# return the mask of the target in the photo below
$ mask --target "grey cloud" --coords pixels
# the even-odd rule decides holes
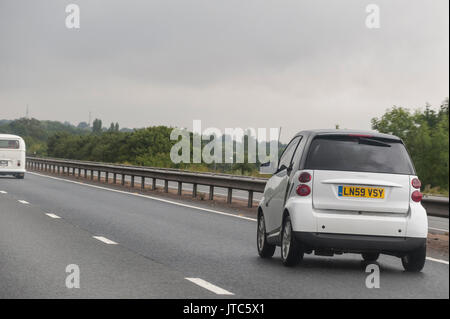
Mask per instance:
[[[84,120],[89,110],[106,122],[119,121],[122,125],[134,127],[162,124],[190,127],[193,119],[202,119],[207,126],[228,127],[283,127],[284,139],[303,127],[330,127],[337,123],[350,128],[369,128],[370,119],[394,104],[418,107],[429,101],[436,104],[448,96],[448,2],[418,0],[372,1],[381,7],[381,30],[368,30],[364,25],[366,3],[358,0],[336,1],[218,1],[125,1],[73,0],[81,7],[81,30],[67,30],[64,25],[64,1],[22,1],[0,0],[0,118],[18,117],[28,102],[35,117],[77,121]]]

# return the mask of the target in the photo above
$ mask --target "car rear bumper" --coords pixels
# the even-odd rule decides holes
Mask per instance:
[[[375,252],[399,256],[417,249],[426,245],[426,238],[404,237],[376,236],[345,234],[322,233],[306,232],[294,232],[295,236],[307,249],[318,250],[324,250],[335,253],[356,253]]]
[[[24,169],[0,169],[0,175],[11,175],[22,174],[26,173],[26,170]]]

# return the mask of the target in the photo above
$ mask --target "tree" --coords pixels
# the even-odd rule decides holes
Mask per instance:
[[[100,134],[102,131],[102,121],[99,119],[95,119],[93,122],[93,128],[92,132],[95,134]]]
[[[85,129],[89,128],[89,124],[85,122],[80,122],[77,126],[77,128],[81,129]]]
[[[394,107],[386,112],[380,119],[376,118],[372,119],[372,128],[380,132],[396,135],[402,138],[412,157],[417,173],[424,185],[429,185],[429,187],[438,187],[448,191],[449,185],[448,181],[449,173],[449,129],[448,98],[442,104],[438,112],[434,111],[428,103],[423,110],[418,110],[412,113],[407,109],[399,107]]]

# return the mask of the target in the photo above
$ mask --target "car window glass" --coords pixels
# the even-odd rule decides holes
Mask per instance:
[[[0,140],[0,149],[19,149],[19,141],[17,140]]]
[[[300,139],[300,137],[295,137],[288,145],[281,156],[279,162],[278,169],[279,169],[283,166],[287,168],[290,164],[297,146]]]
[[[381,173],[402,174],[410,175],[415,173],[405,146],[399,141],[375,139],[368,139],[346,136],[324,136],[315,138],[311,144],[306,164],[307,169],[347,171],[355,171]]]

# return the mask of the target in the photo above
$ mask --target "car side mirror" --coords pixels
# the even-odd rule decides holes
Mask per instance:
[[[267,163],[263,163],[260,165],[259,172],[261,174],[272,174],[276,173],[277,169],[277,162],[265,162]]]

